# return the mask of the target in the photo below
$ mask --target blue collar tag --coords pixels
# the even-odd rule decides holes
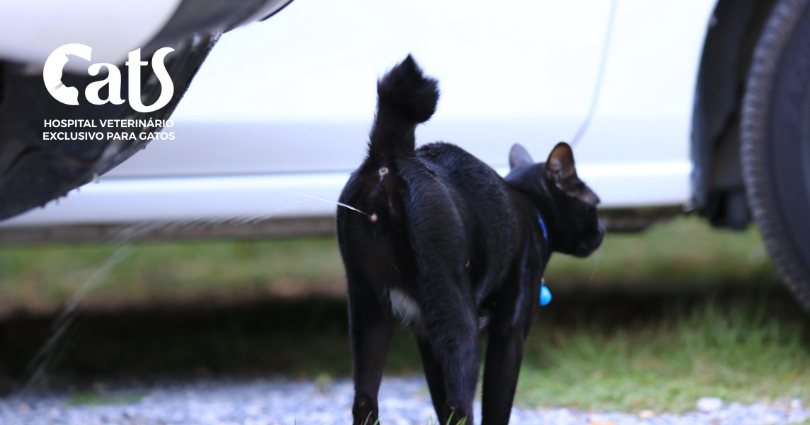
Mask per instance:
[[[539,295],[539,303],[541,307],[549,304],[552,299],[552,295],[550,291],[545,284],[545,280],[541,279]]]

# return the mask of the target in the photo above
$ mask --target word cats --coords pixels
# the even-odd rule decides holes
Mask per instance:
[[[164,47],[155,52],[151,59],[151,67],[159,82],[161,91],[157,100],[152,105],[143,105],[141,98],[141,68],[149,64],[141,59],[141,49],[136,49],[128,53],[128,59],[125,63],[128,78],[127,85],[127,100],[134,111],[143,113],[152,112],[164,107],[168,104],[174,93],[173,83],[166,69],[164,62],[167,55],[173,52],[174,48]],[[77,88],[65,85],[62,80],[64,68],[69,60],[68,55],[72,55],[90,62],[92,55],[92,47],[79,43],[72,43],[58,47],[48,57],[43,68],[43,80],[48,91],[55,100],[67,105],[79,105],[79,92]],[[109,63],[93,63],[88,68],[88,75],[97,77],[105,67],[107,72],[106,77],[88,84],[84,91],[84,95],[88,102],[95,105],[103,105],[109,103],[119,105],[125,102],[121,92],[122,80],[120,69],[116,65]],[[106,86],[108,95],[106,99],[102,99],[100,93]]]

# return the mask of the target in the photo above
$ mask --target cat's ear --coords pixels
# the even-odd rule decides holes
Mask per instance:
[[[552,150],[545,164],[546,171],[545,172],[548,179],[556,183],[560,183],[569,178],[576,175],[573,153],[571,148],[566,142],[560,142]]]
[[[509,161],[510,169],[525,165],[532,165],[534,162],[526,149],[522,145],[518,144],[514,144],[510,150],[509,157]]]

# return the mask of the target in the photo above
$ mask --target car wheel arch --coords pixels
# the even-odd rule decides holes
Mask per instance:
[[[751,221],[751,215],[747,205],[740,159],[740,113],[748,73],[757,41],[776,0],[719,0],[708,23],[696,83],[693,107],[690,150],[693,169],[691,178],[692,192],[691,207],[715,226],[742,229]]]

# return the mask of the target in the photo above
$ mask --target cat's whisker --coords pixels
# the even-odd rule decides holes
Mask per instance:
[[[602,250],[601,249],[596,251],[595,262],[593,269],[589,278],[587,282],[589,284],[593,281],[601,263]]]
[[[304,192],[298,191],[294,191],[299,195],[308,197],[325,202],[336,205],[340,207],[346,208],[372,218],[372,222],[376,220],[376,217],[372,217],[372,214],[367,213],[357,208],[350,205],[344,203],[323,198],[319,197],[315,195]]]

